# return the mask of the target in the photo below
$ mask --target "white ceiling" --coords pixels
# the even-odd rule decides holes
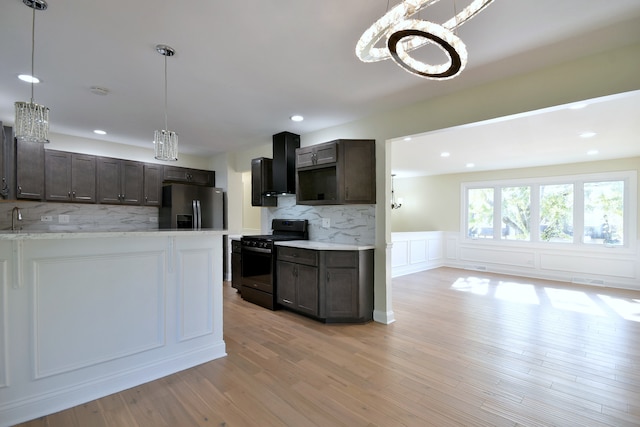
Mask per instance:
[[[564,105],[435,131],[393,140],[392,149],[392,171],[398,178],[551,165],[640,156],[640,90]],[[443,158],[442,153],[449,153]]]
[[[498,0],[457,31],[469,50],[469,65],[460,77],[444,82],[425,80],[408,74],[390,61],[366,64],[357,60],[353,49],[363,31],[398,2],[385,0],[238,0],[234,1],[154,0],[50,0],[47,12],[36,12],[36,74],[43,81],[35,87],[35,101],[51,108],[51,132],[149,147],[154,130],[163,127],[164,58],[155,51],[155,44],[168,44],[178,52],[168,60],[169,128],[180,134],[180,152],[203,155],[248,148],[270,142],[272,135],[284,130],[304,134],[483,83],[640,40],[640,0]],[[4,0],[0,12],[0,121],[13,124],[13,102],[30,100],[29,85],[18,80],[16,75],[30,72],[31,10],[19,0]],[[444,0],[420,13],[420,18],[442,23],[452,15],[454,0]],[[94,85],[110,89],[107,96],[94,95],[88,90]],[[293,114],[304,114],[305,122],[295,124],[288,119]],[[109,134],[103,137],[92,134],[93,129],[105,129]],[[455,0],[458,11],[471,0]]]

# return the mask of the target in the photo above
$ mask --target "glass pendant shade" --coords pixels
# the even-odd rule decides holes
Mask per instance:
[[[154,133],[155,159],[166,161],[178,161],[178,136],[175,132],[164,130],[156,130]]]
[[[49,108],[32,102],[15,102],[15,121],[14,130],[16,139],[21,142],[28,142],[49,143],[48,132],[49,134]]]

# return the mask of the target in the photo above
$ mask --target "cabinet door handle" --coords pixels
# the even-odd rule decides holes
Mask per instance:
[[[68,198],[71,198],[71,192],[68,192]]]
[[[281,300],[285,303],[289,304],[293,304],[293,302],[289,300],[285,299]]]
[[[17,188],[18,194],[20,194],[22,193],[22,189],[21,186],[18,186],[18,190]]]
[[[72,197],[75,198],[76,197],[76,193],[74,190],[72,193]]]

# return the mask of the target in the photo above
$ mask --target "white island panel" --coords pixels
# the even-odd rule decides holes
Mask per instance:
[[[212,262],[214,255],[211,250],[182,250],[178,249],[180,261],[179,300],[178,304],[180,325],[178,340],[182,341],[213,333],[213,284],[212,275],[213,271]]]
[[[69,371],[123,357],[162,346],[165,342],[164,326],[165,322],[164,301],[163,254],[156,251],[144,251],[95,256],[71,257],[53,257],[34,261],[35,282],[33,287],[34,299],[34,347],[36,351],[35,377],[37,378]]]
[[[222,329],[223,231],[169,232],[66,233],[58,235],[29,233],[0,237],[0,306],[3,310],[0,322],[0,427],[9,426],[87,402],[226,355]]]
[[[0,314],[0,389],[7,387],[9,385],[8,370],[8,290],[9,285],[8,276],[8,265],[10,256],[10,252],[5,248],[0,248],[0,310],[2,310]]]

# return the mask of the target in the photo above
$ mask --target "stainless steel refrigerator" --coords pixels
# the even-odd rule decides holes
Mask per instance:
[[[159,229],[224,229],[224,193],[222,189],[210,187],[185,184],[168,184],[163,186],[162,193],[162,203],[159,214]]]

